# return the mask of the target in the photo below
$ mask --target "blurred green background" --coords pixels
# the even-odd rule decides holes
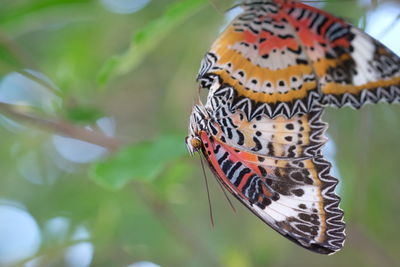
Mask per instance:
[[[273,231],[233,199],[237,212],[232,212],[219,187],[208,171],[215,222],[214,229],[210,224],[205,187],[198,157],[189,157],[184,142],[190,110],[197,90],[195,79],[201,59],[232,14],[224,11],[233,5],[233,1],[183,0],[1,0],[0,9],[0,237],[0,266],[124,266],[139,267],[166,266],[397,266],[400,261],[400,188],[399,171],[400,145],[400,106],[383,104],[365,107],[361,111],[328,109],[323,117],[331,124],[328,133],[333,142],[329,144],[327,153],[335,159],[335,173],[341,177],[340,192],[347,225],[347,241],[343,250],[329,257],[311,253],[293,244]],[[373,34],[399,53],[400,1],[374,1],[326,0],[307,2],[344,18]]]

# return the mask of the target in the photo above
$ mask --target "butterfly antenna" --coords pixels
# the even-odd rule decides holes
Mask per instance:
[[[209,211],[211,224],[214,229],[215,223],[214,225],[214,220],[212,208],[210,195],[209,190],[208,181],[205,170],[203,161],[200,155],[199,156],[202,168],[204,179],[206,187],[207,195],[209,206]]]
[[[226,193],[225,189],[219,180],[217,179],[218,184],[219,184],[221,189],[225,196],[225,198],[226,198],[234,213],[236,213],[236,210],[228,195]]]

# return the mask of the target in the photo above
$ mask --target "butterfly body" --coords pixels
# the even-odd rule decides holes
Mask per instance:
[[[342,247],[345,239],[343,213],[339,206],[340,198],[334,193],[338,180],[329,174],[331,165],[322,155],[321,148],[328,139],[323,135],[328,125],[320,120],[326,106],[361,108],[364,104],[385,101],[391,103],[400,101],[400,61],[398,57],[377,41],[343,21],[327,13],[298,2],[278,0],[250,1],[243,2],[243,11],[214,43],[202,61],[198,77],[201,87],[208,90],[207,103],[194,105],[189,124],[189,135],[186,141],[190,153],[201,152],[218,180],[249,209],[272,228],[292,241],[312,251],[324,254],[332,254]]]

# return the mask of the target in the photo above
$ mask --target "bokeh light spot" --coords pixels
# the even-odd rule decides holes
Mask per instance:
[[[40,230],[35,220],[28,212],[23,209],[9,205],[0,204],[0,245],[0,266],[8,265],[32,256],[37,252],[40,246],[41,242]]]
[[[114,13],[123,14],[130,14],[138,11],[145,7],[150,1],[151,0],[100,0],[100,3],[108,10]]]

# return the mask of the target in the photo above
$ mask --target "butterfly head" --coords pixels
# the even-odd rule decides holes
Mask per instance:
[[[189,129],[188,131],[189,133],[185,141],[190,154],[192,155],[196,152],[200,151],[203,145],[203,142],[201,141],[200,134],[201,131],[206,130],[206,126],[209,116],[209,115],[207,111],[204,106],[196,105],[192,108],[192,112],[189,121]]]
[[[200,150],[201,150],[202,144],[202,143],[201,139],[197,136],[188,135],[185,140],[187,148],[188,148],[190,154],[192,155]]]

